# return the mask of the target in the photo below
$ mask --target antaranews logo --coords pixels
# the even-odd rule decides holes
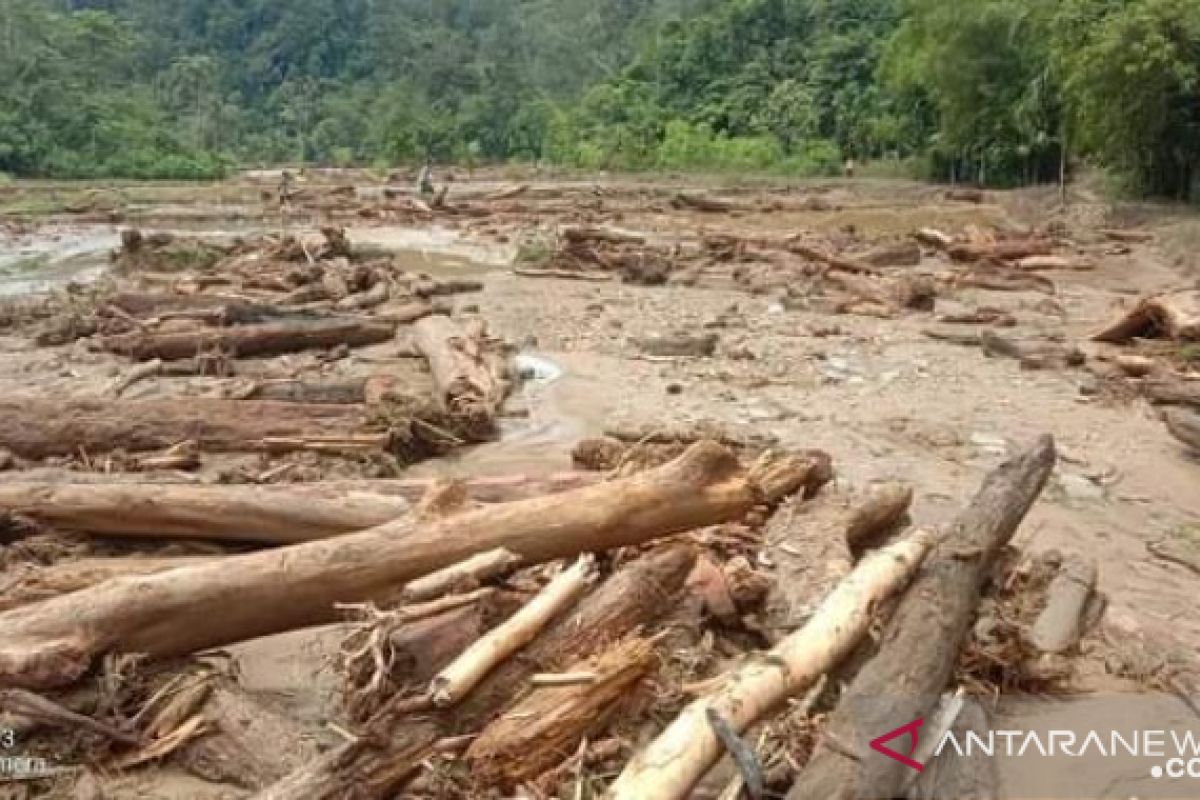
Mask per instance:
[[[913,759],[919,745],[919,730],[924,724],[923,718],[919,718],[872,740],[869,744],[871,749],[908,767],[919,772],[923,771],[925,766]],[[907,754],[899,753],[886,745],[901,737],[909,737],[911,744]]]

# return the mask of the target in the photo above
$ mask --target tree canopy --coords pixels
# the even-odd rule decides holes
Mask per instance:
[[[449,160],[543,160],[589,168],[748,169],[798,173],[836,171],[843,160],[904,160],[933,176],[1004,185],[1056,178],[1065,152],[1111,169],[1133,192],[1194,197],[1200,175],[1200,5],[1190,0],[702,0],[8,0],[0,1],[0,170],[23,175],[205,178],[238,163],[386,164],[432,157]]]

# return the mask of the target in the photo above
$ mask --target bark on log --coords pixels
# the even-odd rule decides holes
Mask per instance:
[[[921,531],[872,555],[838,586],[804,628],[781,641],[773,650],[728,673],[720,689],[690,704],[655,741],[635,756],[605,796],[610,800],[677,800],[684,797],[722,755],[722,743],[708,720],[713,711],[739,735],[789,698],[809,689],[817,680],[851,654],[867,632],[878,605],[903,588],[935,543],[934,535]]]
[[[316,383],[299,380],[270,380],[256,384],[246,396],[239,398],[297,403],[347,405],[366,403],[366,389],[367,379],[360,379],[338,382],[326,382]]]
[[[914,238],[920,243],[937,250],[944,251],[949,250],[954,244],[954,238],[948,234],[936,229],[930,228],[919,229],[914,235]]]
[[[540,636],[519,657],[505,662],[460,706],[435,712],[421,719],[411,719],[386,707],[372,720],[361,741],[344,745],[256,796],[256,800],[343,800],[347,797],[377,800],[394,797],[402,784],[432,751],[435,742],[444,737],[476,731],[514,700],[514,691],[536,672],[560,669],[595,655],[638,629],[650,626],[673,610],[694,563],[695,551],[683,546],[662,550],[627,564],[581,602],[577,609]]]
[[[1167,427],[1172,436],[1200,454],[1200,414],[1180,409],[1167,410],[1164,416]]]
[[[912,501],[912,489],[906,486],[890,485],[878,489],[858,500],[843,494],[823,495],[802,504],[793,499],[773,515],[767,527],[766,538],[772,561],[778,565],[777,577],[772,586],[768,602],[772,623],[785,631],[794,631],[804,624],[825,598],[853,569],[856,549],[860,550],[878,536],[894,529],[908,511]]]
[[[480,554],[460,563],[411,582],[405,586],[398,596],[399,604],[406,605],[433,600],[443,595],[471,591],[480,587],[483,582],[511,572],[520,565],[520,558],[507,550],[499,549]]]
[[[912,800],[999,800],[1003,796],[995,760],[973,747],[968,754],[960,756],[947,750],[942,758],[936,758],[929,763],[909,795]],[[967,701],[950,730],[955,734],[955,741],[964,742],[972,735],[979,737],[979,741],[987,741],[992,726],[987,711],[977,702]]]
[[[134,292],[121,292],[106,300],[108,304],[136,317],[144,317],[157,316],[164,312],[208,310],[226,308],[251,309],[268,316],[282,313],[273,306],[255,303],[251,298],[235,295],[197,294],[177,294]]]
[[[779,501],[725,449],[710,443],[700,443],[673,463],[629,478],[556,495],[470,511],[434,520],[402,520],[347,536],[226,559],[215,565],[172,571],[169,581],[153,576],[113,582],[0,615],[0,683],[33,687],[65,685],[79,678],[99,656],[110,652],[141,653],[153,658],[169,657],[337,619],[335,604],[366,601],[398,585],[490,550],[506,548],[531,564],[634,544],[742,517],[759,504]]]
[[[1190,289],[1146,298],[1115,322],[1092,337],[1094,341],[1118,344],[1127,342],[1134,338],[1165,338],[1177,341],[1200,341],[1200,290]]]
[[[586,555],[556,577],[535,597],[504,623],[477,641],[431,680],[430,695],[435,704],[443,707],[457,704],[488,674],[511,655],[534,639],[549,622],[569,609],[592,586],[597,576],[594,556]]]
[[[993,560],[1008,542],[1040,494],[1057,460],[1053,439],[1047,435],[1022,454],[991,473],[970,505],[959,515],[902,600],[885,631],[877,654],[865,665],[844,692],[827,730],[830,740],[856,746],[928,713],[935,706],[953,671]],[[842,748],[820,745],[789,795],[790,800],[807,800],[818,797],[839,800],[897,796],[910,768],[880,754],[866,752],[848,756]]]
[[[1019,340],[1005,337],[991,330],[983,330],[980,335],[980,343],[986,356],[991,357],[1008,357],[1017,359],[1023,369],[1033,370],[1082,366],[1085,362],[1087,357],[1079,348],[1048,341],[1037,341]]]
[[[153,574],[210,562],[215,559],[200,556],[148,557],[137,556],[118,558],[88,558],[52,564],[48,566],[18,565],[10,566],[0,577],[0,611],[4,611],[90,587],[115,578]]]
[[[324,349],[342,345],[354,347],[385,342],[393,338],[395,331],[393,324],[376,320],[332,319],[317,321],[287,322],[162,333],[134,333],[102,338],[99,343],[100,349],[140,360],[160,359],[170,361],[192,358],[203,352],[218,350],[240,357],[277,355],[312,349]]]
[[[165,537],[257,542],[268,544],[292,544],[335,536],[381,525],[406,515],[411,503],[403,497],[357,491],[332,490],[320,484],[272,486],[212,486],[132,484],[92,485],[0,484],[0,510],[26,517],[59,530],[119,537]]]
[[[505,361],[486,340],[485,331],[478,326],[466,331],[446,316],[436,315],[419,320],[414,326],[414,342],[417,349],[429,362],[441,407],[462,426],[462,432],[475,441],[487,441],[495,437],[498,411],[510,388]]]
[[[572,665],[571,672],[592,673],[594,680],[573,685],[539,688],[484,729],[465,754],[473,775],[481,785],[512,791],[520,784],[535,779],[576,752],[581,741],[602,730],[619,704],[635,687],[638,681],[658,663],[652,643],[641,637],[617,643],[595,659]]]
[[[987,260],[1006,261],[1017,261],[1034,256],[1051,256],[1054,246],[1052,241],[1033,239],[1032,240],[999,242],[994,244],[960,244],[951,246],[947,251],[951,259],[960,262],[970,263]]]
[[[736,205],[731,201],[706,195],[702,195],[680,192],[673,196],[671,203],[674,208],[681,210],[691,210],[709,213],[727,213],[736,209]]]
[[[38,398],[0,400],[0,445],[18,456],[33,459],[86,453],[90,456],[121,450],[129,453],[164,450],[185,440],[195,440],[204,450],[238,452],[261,450],[267,439],[303,439],[314,436],[349,437],[364,433],[368,426],[367,414],[363,408],[343,405],[322,405],[201,398],[160,398],[126,401],[81,400]]]
[[[1035,622],[1030,633],[1030,642],[1040,651],[1046,653],[1063,653],[1075,647],[1081,637],[1084,614],[1098,580],[1098,566],[1095,560],[1072,554],[1065,559],[1058,574],[1048,587],[1046,606]]]

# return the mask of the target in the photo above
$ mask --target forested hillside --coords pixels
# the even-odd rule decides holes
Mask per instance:
[[[0,0],[0,170],[21,175],[182,177],[212,175],[233,164],[301,161],[327,164],[392,163],[423,158],[470,160],[540,159],[589,168],[732,168],[804,173],[833,171],[848,156],[860,161],[899,160],[933,175],[1003,185],[1057,177],[1065,145],[1072,157],[1107,166],[1134,191],[1183,197],[1193,193],[1200,174],[1200,2],[1181,0],[609,0]]]

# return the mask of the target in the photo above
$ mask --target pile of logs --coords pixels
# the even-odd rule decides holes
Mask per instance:
[[[206,452],[317,453],[353,455],[388,452],[409,460],[459,444],[486,441],[496,436],[498,411],[511,386],[506,348],[478,323],[453,320],[445,296],[481,289],[478,281],[442,281],[404,270],[389,257],[357,258],[341,229],[325,228],[318,237],[258,238],[221,247],[165,235],[126,231],[111,280],[86,308],[77,303],[66,322],[53,319],[36,339],[42,345],[62,345],[85,336],[90,349],[128,359],[129,365],[107,391],[87,398],[28,396],[5,398],[0,431],[0,447],[19,458],[94,457],[162,451],[187,443],[193,454]],[[304,373],[346,358],[357,348],[390,344],[426,361],[431,379],[395,370],[399,357],[387,351],[378,368],[336,381],[307,378]],[[168,378],[236,377],[242,380],[223,397],[196,396]],[[135,385],[152,380],[161,391],[128,399]],[[287,358],[300,353],[312,354],[312,361]]]
[[[263,799],[524,796],[552,797],[565,790],[621,798],[685,798],[702,783],[734,795],[792,791],[791,797],[899,796],[912,776],[903,766],[865,748],[879,733],[933,713],[941,695],[959,685],[980,597],[1005,591],[993,582],[1009,542],[1055,467],[1054,443],[1047,436],[994,471],[954,522],[941,531],[905,529],[912,489],[890,485],[859,495],[830,490],[831,462],[826,454],[768,451],[745,461],[712,440],[696,442],[668,463],[567,480],[471,484],[380,481],[284,487],[158,486],[118,483],[0,486],[0,511],[30,531],[53,529],[87,537],[205,539],[254,548],[234,555],[218,547],[197,555],[78,558],[8,569],[0,622],[0,693],[20,730],[66,729],[101,773],[167,760],[210,780],[232,782]],[[346,639],[336,665],[343,687],[342,740],[318,752],[305,722],[269,709],[198,654],[250,639],[341,620]],[[1085,611],[1097,580],[1093,567],[1065,558],[1022,635],[1031,653],[1071,653],[1086,632]],[[809,731],[806,747],[767,735],[777,728]],[[97,682],[109,694],[99,707],[80,701]],[[823,687],[845,684],[837,701]]]

